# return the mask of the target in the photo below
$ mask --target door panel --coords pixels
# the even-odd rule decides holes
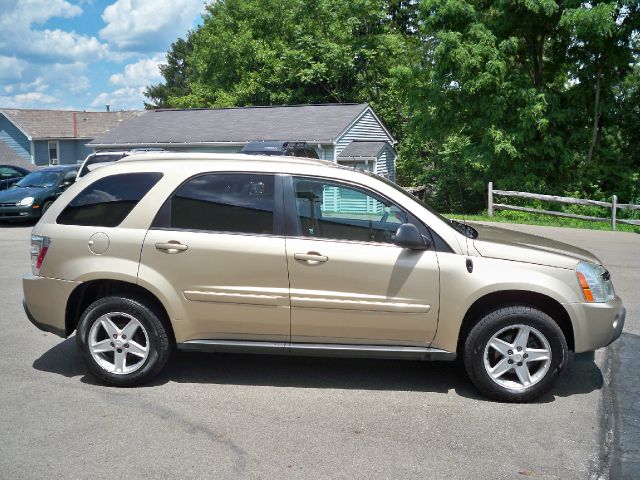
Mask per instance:
[[[256,173],[212,172],[194,176],[178,188],[161,208],[145,240],[141,257],[140,278],[167,291],[166,297],[178,298],[181,305],[180,319],[172,319],[177,341],[181,342],[197,339],[219,339],[288,341],[290,337],[290,322],[289,287],[284,238],[279,232],[282,213],[281,179],[273,175]]]
[[[408,214],[397,205],[363,187],[321,178],[293,177],[286,185],[289,228],[291,236],[287,238],[287,254],[291,291],[291,342],[359,343],[364,344],[427,346],[432,340],[436,331],[439,307],[439,269],[435,251],[414,251],[400,248],[393,243],[398,226],[410,221]]]
[[[158,275],[169,279],[165,284],[176,290],[174,298],[180,298],[186,317],[174,322],[178,342],[196,339],[230,339],[280,341],[289,341],[290,319],[288,292],[289,287],[285,256],[285,239],[277,237],[162,230],[150,230],[145,240],[142,253],[140,274],[142,278]],[[159,250],[155,244],[178,242],[188,248],[171,254],[166,250]]]
[[[369,344],[428,345],[435,335],[439,305],[439,272],[435,251],[411,251],[391,245],[365,244],[294,238],[287,238],[287,251],[291,288],[291,342],[362,343]],[[327,257],[327,262],[318,263],[296,260],[294,254],[315,252]]]

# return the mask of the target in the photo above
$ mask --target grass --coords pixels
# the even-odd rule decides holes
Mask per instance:
[[[526,212],[508,211],[496,211],[493,217],[489,217],[486,213],[474,215],[466,215],[466,220],[471,221],[481,221],[548,226],[563,227],[585,229],[600,230],[611,230],[610,222],[601,222],[580,220]],[[617,231],[640,233],[640,227],[617,223]],[[450,214],[445,214],[446,217],[460,220],[463,218],[462,214],[454,213]]]

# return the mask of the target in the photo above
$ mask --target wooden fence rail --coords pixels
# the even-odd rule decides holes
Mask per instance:
[[[507,210],[520,211],[593,221],[604,222],[611,222],[611,226],[612,230],[616,230],[616,223],[622,223],[640,226],[640,220],[617,219],[617,209],[636,210],[640,210],[640,205],[632,204],[618,204],[616,195],[612,195],[612,201],[608,202],[586,199],[539,194],[524,192],[501,190],[495,190],[493,187],[493,182],[488,182],[488,215],[493,216],[495,210]],[[611,216],[606,218],[566,213],[525,207],[521,207],[497,203],[493,200],[494,195],[501,196],[523,198],[568,204],[587,205],[598,206],[611,209]]]

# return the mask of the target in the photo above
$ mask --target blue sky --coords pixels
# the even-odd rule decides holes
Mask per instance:
[[[200,23],[205,4],[205,0],[0,0],[0,108],[34,108],[103,111],[107,102],[113,110],[143,109],[144,87],[162,81],[157,65],[165,61],[165,55],[172,42]]]

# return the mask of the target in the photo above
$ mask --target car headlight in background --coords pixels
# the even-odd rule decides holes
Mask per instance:
[[[612,300],[615,296],[613,287],[609,273],[603,266],[587,262],[580,262],[576,268],[578,280],[586,301],[591,302],[606,302]]]
[[[30,196],[22,199],[17,205],[20,206],[30,206],[32,205],[34,201],[34,197]]]

